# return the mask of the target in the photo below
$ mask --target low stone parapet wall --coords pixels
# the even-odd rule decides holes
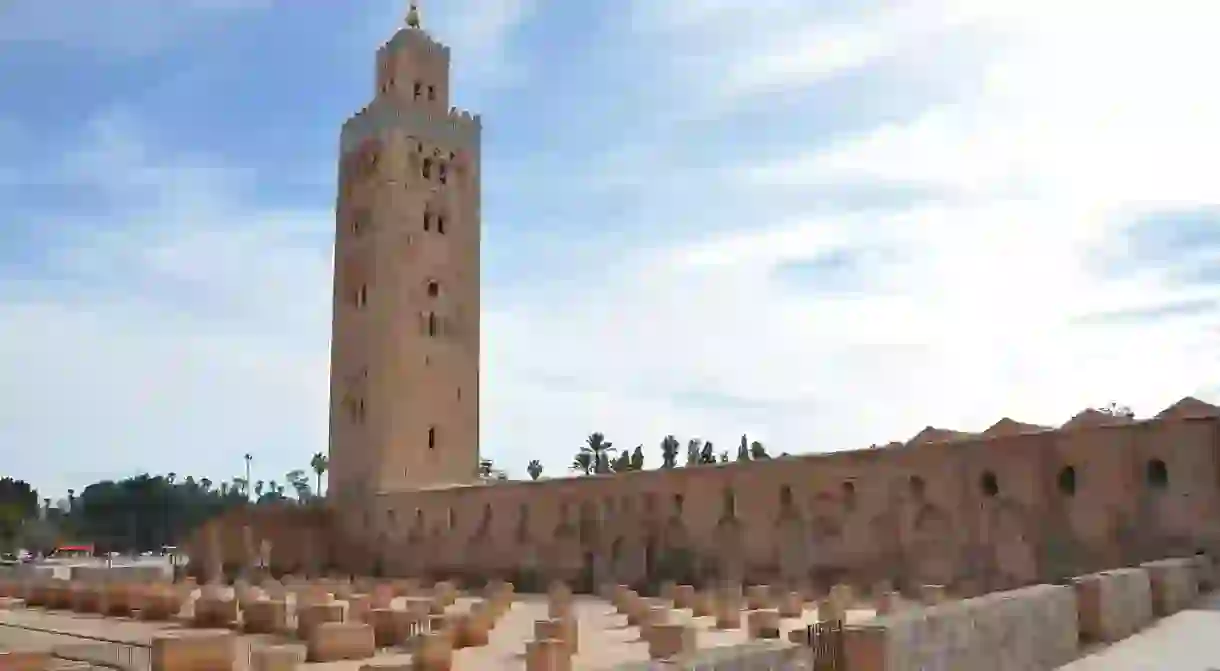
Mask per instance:
[[[1141,568],[1145,569],[1148,573],[1151,589],[1152,610],[1156,616],[1163,617],[1174,614],[1187,607],[1199,597],[1199,569],[1195,560],[1188,558],[1171,558],[1141,564]]]
[[[844,628],[844,640],[847,668],[874,671],[938,668],[992,669],[996,671],[1054,669],[1073,660],[1078,648],[1076,592],[1069,586],[1037,585],[1012,591],[990,594],[967,600],[946,602],[926,608],[909,610]]]
[[[1113,642],[1127,637],[1148,625],[1153,619],[1151,583],[1149,572],[1143,568],[1123,568],[1077,577],[1072,582],[1077,595],[1080,634],[1086,641]]]

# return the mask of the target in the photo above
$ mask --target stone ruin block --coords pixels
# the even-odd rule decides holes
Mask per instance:
[[[579,626],[576,620],[572,619],[535,620],[534,635],[534,640],[556,640],[563,641],[572,655],[578,654],[580,648],[579,635]]]
[[[692,626],[685,624],[663,624],[654,627],[648,641],[650,659],[659,660],[670,659],[694,654],[697,650],[697,630]]]
[[[70,610],[72,607],[72,585],[67,581],[55,579],[48,583],[47,588],[47,594],[45,606],[48,610]]]
[[[909,669],[925,668],[1021,670],[1058,668],[1075,658],[1077,650],[1075,593],[1071,587],[1052,585],[1037,586],[919,609],[907,610],[895,615],[879,617],[863,625],[852,625],[845,628],[846,668]]]
[[[800,592],[786,592],[777,599],[777,609],[781,618],[799,618],[803,617],[804,611],[804,602]]]
[[[740,604],[729,598],[722,597],[716,600],[715,605],[715,628],[722,630],[740,629],[741,625],[741,612]]]
[[[647,610],[642,615],[639,622],[640,640],[647,640],[653,627],[660,624],[669,624],[673,619],[674,611],[666,605],[654,605],[647,606]]]
[[[295,596],[294,602],[297,608],[309,607],[317,605],[328,605],[334,602],[332,593],[324,587],[317,585],[306,585],[297,588],[294,592]]]
[[[328,621],[319,623],[311,629],[307,643],[307,662],[327,662],[345,660],[359,660],[373,657],[375,653],[375,645],[373,631],[369,625],[361,623],[349,623]]]
[[[238,621],[238,605],[235,599],[227,597],[201,596],[195,600],[194,608],[193,625],[199,628],[227,628],[234,627]]]
[[[151,648],[151,668],[156,671],[232,671],[236,665],[236,637],[230,632],[210,632],[180,630],[163,632],[154,635]]]
[[[364,594],[350,594],[345,601],[347,614],[346,619],[350,621],[359,622],[365,622],[370,608],[371,601],[369,596]]]
[[[446,622],[446,630],[452,633],[453,647],[459,649],[484,646],[488,644],[491,626],[489,621],[485,616],[468,613],[457,613],[445,616]]]
[[[832,598],[826,598],[817,602],[817,621],[821,622],[842,621],[846,621],[846,609],[839,602]]]
[[[548,617],[555,619],[571,617],[573,610],[573,601],[571,595],[553,594],[548,597]]]
[[[715,600],[713,595],[707,592],[698,591],[691,598],[690,606],[693,617],[705,617],[714,615],[715,609]]]
[[[249,671],[296,671],[297,667],[305,661],[305,656],[303,652],[298,646],[282,645],[261,645],[250,648],[250,666]]]
[[[572,655],[567,645],[563,641],[551,639],[545,639],[526,642],[526,671],[572,671]]]
[[[894,591],[880,592],[875,598],[875,605],[876,615],[881,616],[893,614],[898,610],[901,604],[901,597],[900,593]]]
[[[855,601],[855,592],[853,588],[850,584],[841,583],[833,586],[828,595],[828,599],[834,603],[837,609],[844,613],[854,607]]]
[[[628,626],[639,626],[641,621],[646,617],[651,607],[656,606],[669,606],[664,600],[638,597],[636,597],[627,605],[626,622]]]
[[[748,611],[747,617],[747,632],[750,639],[776,639],[780,637],[780,623],[781,617],[778,610],[770,609]]]
[[[313,629],[325,623],[343,623],[343,605],[339,603],[329,603],[312,605],[297,609],[297,638],[306,641],[311,640]]]
[[[695,593],[694,587],[690,585],[676,585],[673,589],[673,593],[672,600],[675,608],[680,609],[690,609]]]
[[[178,614],[182,607],[182,600],[171,585],[150,585],[143,590],[139,597],[139,619],[147,621],[168,621]]]
[[[746,590],[746,600],[747,608],[751,610],[759,610],[772,608],[773,604],[770,585],[751,585]]]
[[[123,583],[108,583],[103,587],[102,610],[105,615],[116,617],[129,617],[137,606],[133,586]]]
[[[1163,617],[1174,614],[1187,607],[1197,599],[1199,591],[1197,570],[1195,560],[1188,558],[1172,558],[1140,564],[1149,573],[1153,611],[1158,616]]]
[[[372,609],[369,613],[368,622],[373,628],[376,647],[388,647],[406,644],[413,635],[421,632],[423,624],[426,620],[426,616],[417,612],[386,608],[382,609]]]
[[[262,600],[247,605],[243,612],[243,625],[245,633],[254,634],[277,634],[286,631],[288,621],[287,616],[288,610],[286,602],[281,600]]]
[[[72,602],[72,611],[85,614],[101,613],[102,609],[103,595],[102,587],[98,584],[82,583],[78,583],[73,587]]]
[[[1079,612],[1079,629],[1081,636],[1089,640],[1112,642],[1126,638],[1151,623],[1153,616],[1151,580],[1148,571],[1142,568],[1125,568],[1077,577],[1073,581]]]
[[[373,587],[370,593],[370,609],[390,608],[396,596],[393,586],[386,584],[380,584]]]
[[[0,671],[50,671],[58,668],[57,661],[49,651],[27,650],[1,650],[0,655]]]
[[[415,671],[450,671],[453,665],[453,648],[451,639],[445,635],[430,632],[424,634],[420,637],[418,645],[414,653]]]
[[[920,601],[925,606],[932,606],[941,604],[948,600],[947,592],[945,586],[941,585],[922,585],[920,589]]]

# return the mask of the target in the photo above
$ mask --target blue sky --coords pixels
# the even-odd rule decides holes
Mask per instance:
[[[1130,9],[1097,2],[923,0],[919,2],[438,0],[424,4],[426,28],[453,48],[456,102],[485,118],[483,452],[518,476],[532,457],[558,475],[587,433],[601,430],[621,448],[644,443],[654,464],[664,434],[710,439],[729,450],[744,432],[788,453],[846,449],[907,438],[927,424],[980,431],[1001,416],[1059,424],[1083,406],[1118,400],[1150,415],[1187,393],[1220,401],[1220,94],[1203,85],[1220,51],[1207,31],[1218,11],[1186,0]],[[223,480],[243,473],[242,453],[254,453],[256,479],[278,479],[326,447],[327,359],[336,144],[341,121],[369,101],[375,47],[401,23],[405,2],[297,3],[266,0],[7,0],[0,13],[0,449],[5,471],[58,494],[100,478],[166,470]]]

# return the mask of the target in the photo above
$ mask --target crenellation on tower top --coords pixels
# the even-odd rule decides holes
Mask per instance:
[[[377,137],[394,128],[408,134],[453,147],[477,152],[481,138],[481,117],[466,110],[453,107],[443,114],[421,107],[403,107],[394,105],[391,99],[379,98],[346,121],[341,131],[340,148],[343,153],[351,151],[368,139]]]

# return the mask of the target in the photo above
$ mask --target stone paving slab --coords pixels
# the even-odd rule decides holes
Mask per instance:
[[[1220,603],[1220,591],[1201,598],[1192,608],[1155,622],[1147,628],[1132,636],[1108,646],[1101,647],[1072,663],[1061,667],[1058,671],[1214,671],[1220,669]]]

